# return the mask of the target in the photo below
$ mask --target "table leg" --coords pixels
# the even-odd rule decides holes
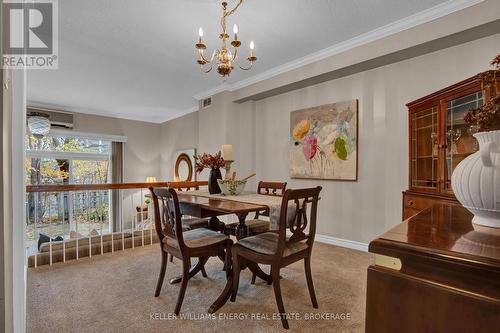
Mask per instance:
[[[238,216],[239,223],[236,228],[236,236],[238,240],[239,240],[248,236],[248,228],[245,223],[245,220],[247,216],[247,213],[242,213],[244,214],[240,214],[236,215]]]
[[[200,272],[208,260],[208,257],[201,257],[203,258],[199,258],[198,262],[189,272],[189,278],[190,278],[194,276],[199,272]],[[177,276],[179,277],[173,278],[170,281],[169,280],[170,284],[174,284],[178,283],[182,281],[182,276]]]
[[[221,221],[217,218],[219,217],[214,216],[209,219],[209,227],[210,229],[216,231],[218,231],[222,228],[220,227]]]

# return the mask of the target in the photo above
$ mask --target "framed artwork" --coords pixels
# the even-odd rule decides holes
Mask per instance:
[[[194,157],[196,153],[196,148],[190,148],[192,149],[179,150],[175,152],[174,181],[196,181],[195,162]]]
[[[357,180],[358,138],[358,100],[347,101],[329,104],[295,111],[291,112],[290,121],[290,154],[289,169],[291,178],[325,179],[330,180],[348,180],[353,181]]]

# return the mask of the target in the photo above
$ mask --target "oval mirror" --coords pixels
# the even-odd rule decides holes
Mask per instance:
[[[188,155],[184,153],[181,153],[177,158],[175,166],[175,176],[178,181],[190,181],[192,180],[193,172],[193,167],[192,162]]]

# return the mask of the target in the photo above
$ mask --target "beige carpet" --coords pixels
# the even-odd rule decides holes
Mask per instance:
[[[54,265],[28,269],[27,293],[28,313],[27,324],[28,332],[252,332],[283,332],[281,321],[272,317],[277,311],[272,287],[260,280],[254,285],[250,284],[250,275],[247,270],[242,272],[238,297],[235,303],[229,302],[212,317],[208,318],[207,309],[223,289],[225,280],[221,262],[215,258],[210,259],[207,268],[208,278],[203,278],[200,274],[190,280],[181,312],[186,318],[176,318],[172,316],[179,287],[165,282],[160,298],[153,297],[160,264],[160,252],[158,244],[146,247]],[[328,245],[316,243],[313,255],[312,268],[319,309],[312,309],[305,279],[302,263],[297,263],[282,270],[282,291],[286,310],[302,319],[290,321],[290,332],[364,332],[364,324],[366,280],[366,268],[374,260],[370,254]],[[178,259],[167,266],[166,279],[176,276],[182,271]],[[311,313],[319,317],[304,320]],[[246,317],[253,314],[254,318]]]

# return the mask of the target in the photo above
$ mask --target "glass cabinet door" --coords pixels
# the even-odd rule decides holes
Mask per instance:
[[[469,110],[481,106],[483,102],[482,92],[477,92],[451,100],[446,103],[445,138],[445,149],[444,191],[452,194],[451,183],[451,176],[455,168],[464,158],[478,150],[479,146],[477,141],[472,135],[477,132],[477,128],[468,125],[464,122],[463,117]]]
[[[438,136],[438,106],[433,107],[422,111],[412,113],[411,118],[412,125],[411,142],[412,150],[411,159],[411,172],[412,176],[411,183],[412,187],[417,188],[436,190],[438,189],[438,157],[439,153]]]

